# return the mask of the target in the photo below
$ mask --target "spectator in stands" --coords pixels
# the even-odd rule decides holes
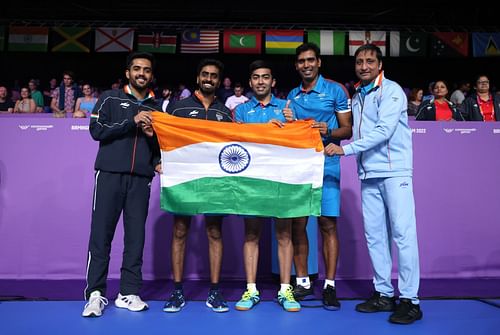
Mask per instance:
[[[159,104],[160,105],[163,112],[166,112],[167,108],[168,104],[169,105],[172,95],[172,89],[168,86],[164,86],[162,90],[161,97]]]
[[[222,103],[226,103],[227,98],[234,94],[234,91],[232,87],[232,82],[230,78],[229,77],[225,77],[223,81],[223,86],[217,90],[216,96]]]
[[[184,83],[180,83],[178,87],[178,94],[179,92],[178,100],[182,100],[191,96],[192,93],[191,92],[186,86]]]
[[[460,113],[455,105],[447,99],[448,93],[448,86],[444,80],[437,80],[433,87],[433,98],[423,101],[419,108],[416,116],[416,120],[433,121],[449,121],[453,120],[460,121],[465,121],[464,116]]]
[[[36,112],[36,106],[35,101],[31,98],[29,88],[26,86],[22,86],[20,90],[20,98],[16,103],[14,109],[14,113],[32,113]]]
[[[93,90],[92,86],[88,83],[84,83],[82,86],[83,97],[79,97],[76,102],[75,108],[75,112],[72,117],[79,118],[84,118],[89,117],[98,99],[93,95]]]
[[[74,82],[74,73],[67,70],[63,72],[63,81],[57,89],[53,91],[51,106],[53,112],[55,117],[65,117],[67,113],[73,113],[75,106],[77,98],[81,97],[82,95],[81,91],[78,86]]]
[[[433,81],[429,83],[428,88],[427,94],[426,94],[422,97],[422,101],[424,101],[432,99],[434,97],[433,90],[435,83],[434,81]]]
[[[6,87],[4,86],[0,86],[0,112],[7,112],[12,113],[14,109],[15,106],[13,101],[8,97],[8,91]]]
[[[460,109],[462,104],[464,101],[467,95],[470,90],[470,83],[464,80],[463,80],[458,83],[458,86],[456,90],[452,93],[450,97],[450,101],[453,103]]]
[[[417,113],[419,107],[422,102],[423,94],[423,89],[419,88],[414,88],[410,91],[408,99],[408,105],[407,114],[410,116],[415,116]]]
[[[43,91],[44,99],[45,112],[51,112],[50,106],[51,106],[52,97],[54,92],[58,87],[57,83],[57,79],[53,78],[49,81],[49,86]]]
[[[44,104],[44,98],[42,92],[38,90],[39,83],[39,79],[31,79],[28,83],[29,88],[31,93],[31,98],[35,101],[36,107],[36,112],[43,112]]]
[[[493,95],[490,89],[490,79],[485,75],[479,75],[476,80],[473,93],[465,99],[464,106],[464,113],[467,120],[472,121],[500,121],[500,95],[498,94]]]
[[[235,108],[240,104],[247,102],[249,99],[245,96],[243,95],[244,89],[241,83],[236,83],[234,89],[234,95],[228,97],[225,103],[226,108],[227,107],[234,113]]]

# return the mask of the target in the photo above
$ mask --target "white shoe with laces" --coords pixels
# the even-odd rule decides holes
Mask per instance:
[[[115,301],[115,306],[121,308],[125,308],[131,311],[136,311],[134,312],[146,310],[150,307],[137,295],[121,295],[119,292],[118,296]]]
[[[82,314],[83,317],[98,317],[102,315],[102,312],[105,306],[108,305],[108,299],[102,296],[100,292],[98,291],[93,291],[90,296],[89,300],[85,306],[83,311]]]

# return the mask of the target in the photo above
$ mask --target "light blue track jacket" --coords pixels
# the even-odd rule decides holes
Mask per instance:
[[[401,176],[412,176],[412,132],[408,125],[407,106],[407,98],[401,87],[395,82],[385,78],[382,72],[375,80],[372,88],[363,96],[359,84],[355,94],[352,99],[353,131],[353,142],[343,146],[345,156],[357,154],[358,174],[360,179],[377,178]]]

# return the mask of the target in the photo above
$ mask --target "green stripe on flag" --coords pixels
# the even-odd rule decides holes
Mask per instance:
[[[169,212],[187,215],[192,215],[205,213],[220,214],[234,214],[284,218],[302,217],[311,215],[319,216],[321,211],[321,204],[322,188],[314,188],[309,184],[289,184],[245,177],[233,177],[213,178],[207,177],[169,187],[163,187],[161,191],[161,208]],[[223,204],[230,204],[229,207]]]
[[[320,47],[320,51],[322,55],[344,55],[345,53],[346,34],[342,31],[337,31],[337,32],[325,30],[311,30],[307,32],[308,38],[308,42],[314,43]]]
[[[142,45],[138,45],[138,51],[154,53],[172,53],[172,54],[176,52],[176,45],[162,45],[158,47],[153,46],[155,45],[148,44],[150,45],[144,44],[140,44]]]

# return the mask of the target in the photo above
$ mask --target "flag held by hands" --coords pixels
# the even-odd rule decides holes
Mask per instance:
[[[282,129],[272,124],[240,124],[181,118],[158,112],[153,112],[153,126],[158,137],[162,159],[161,192],[161,208],[167,211],[180,214],[191,215],[206,213],[221,214],[238,214],[287,218],[314,215],[320,215],[324,157],[323,147],[319,133],[311,127],[312,121],[300,121],[286,124]]]

